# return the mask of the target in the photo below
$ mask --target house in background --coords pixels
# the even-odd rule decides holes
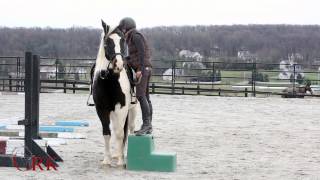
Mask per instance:
[[[211,49],[210,50],[210,55],[213,57],[221,57],[222,55],[222,51],[220,47],[216,45]]]
[[[40,79],[55,79],[56,77],[56,67],[53,65],[49,66],[50,65],[46,66],[40,66]]]
[[[170,68],[166,70],[162,75],[162,79],[166,81],[171,81],[172,79],[173,72],[172,68]],[[183,69],[175,69],[174,75],[177,76],[183,76],[184,74]]]
[[[183,62],[182,65],[183,68],[179,69],[175,69],[174,73],[176,76],[180,76],[189,75],[192,71],[195,72],[191,69],[204,69],[207,67],[202,63],[203,57],[199,52],[195,52],[188,50],[181,50],[178,54],[180,58],[188,60],[187,62]],[[168,68],[162,75],[162,79],[167,81],[171,81],[172,79],[172,75],[173,71],[172,68]]]
[[[292,53],[288,55],[288,60],[293,61],[299,61],[304,59],[303,55],[302,55],[299,53]]]
[[[257,60],[257,56],[251,53],[248,49],[245,48],[241,48],[237,53],[237,58],[244,61],[248,62],[252,62]]]
[[[179,56],[180,58],[191,59],[198,61],[202,61],[203,60],[203,56],[198,52],[194,52],[189,50],[182,50],[179,52]]]
[[[288,55],[288,59],[282,60],[281,61],[279,67],[279,68],[281,71],[279,74],[278,78],[283,80],[287,79],[290,79],[294,77],[296,80],[299,75],[301,77],[299,78],[304,78],[304,76],[303,69],[301,65],[297,64],[297,61],[299,61],[303,60],[303,56],[301,54],[297,53],[293,53]],[[294,75],[295,73],[295,77]]]

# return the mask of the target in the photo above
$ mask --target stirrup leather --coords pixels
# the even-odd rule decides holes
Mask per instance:
[[[137,104],[137,100],[136,93],[135,93],[133,88],[132,87],[130,91],[131,97],[131,104]]]

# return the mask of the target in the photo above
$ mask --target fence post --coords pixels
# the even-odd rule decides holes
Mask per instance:
[[[18,86],[19,82],[18,78],[16,78],[15,81],[15,92],[18,92],[18,88],[19,84]]]
[[[76,90],[75,88],[77,87],[75,87],[76,81],[74,81],[73,84],[73,94],[75,94]]]
[[[246,87],[245,90],[245,97],[248,97],[248,91]]]
[[[174,94],[175,92],[175,72],[176,64],[175,60],[172,60],[172,79],[171,84],[172,82],[171,87],[171,94]]]
[[[13,76],[9,75],[9,90],[11,93],[12,89],[12,77]]]
[[[66,84],[67,84],[65,80],[63,84],[64,89],[64,93],[66,93]]]
[[[156,93],[155,92],[155,85],[156,84],[152,83],[152,94]]]
[[[18,83],[18,91],[23,91],[22,86],[22,82],[24,82],[20,79],[21,77],[21,61],[20,57],[17,57],[17,78],[19,78]]]
[[[253,96],[256,97],[256,90],[255,85],[256,87],[256,81],[255,83],[256,79],[256,64],[254,61],[252,64],[252,78],[251,79],[252,83],[251,81],[252,88]]]
[[[25,79],[22,79],[21,84],[21,91],[24,91],[25,85]]]
[[[57,88],[58,74],[58,59],[56,59],[55,64],[55,74],[56,86]]]
[[[184,91],[184,85],[182,88],[182,92],[183,96],[184,94],[185,89]]]
[[[293,64],[293,79],[292,84],[293,82],[292,89],[292,93],[295,98],[296,94],[295,88],[296,76],[296,64]]]
[[[200,85],[198,83],[197,88],[197,95],[200,95]],[[198,82],[199,82],[199,81],[198,80]]]
[[[256,80],[257,74],[257,70],[256,61],[254,64],[255,71],[254,78],[254,97],[256,97]]]
[[[19,57],[17,57],[16,60],[16,77],[19,77]]]
[[[17,74],[18,76],[16,77],[21,77],[21,60],[19,56],[17,60],[18,64],[18,70]]]
[[[21,125],[21,123],[25,125],[25,146],[28,148],[25,148],[25,157],[31,157],[33,152],[35,151],[33,144],[32,146],[33,139],[38,139],[39,137],[39,92],[40,88],[39,87],[40,83],[39,72],[40,68],[39,67],[39,61],[40,57],[38,55],[34,55],[33,56],[31,52],[26,52],[25,55],[25,120],[23,121],[19,121],[20,125]]]
[[[32,138],[37,139],[38,139],[39,133],[39,109],[40,83],[40,59],[39,55],[33,55],[33,62],[32,67],[33,65],[32,72],[33,83],[32,92],[32,121],[31,119],[32,125]]]
[[[214,89],[214,83],[216,80],[215,66],[215,64],[216,63],[212,62],[212,71],[213,75],[212,84],[212,89]]]
[[[32,134],[30,130],[31,128],[32,115],[33,109],[32,104],[32,99],[33,89],[32,89],[34,81],[33,80],[33,60],[32,53],[30,52],[26,52],[25,55],[25,81],[24,85],[25,95],[25,146],[30,145],[31,143],[30,139],[32,139]],[[31,156],[30,152],[25,149],[25,156],[27,157],[31,157]]]

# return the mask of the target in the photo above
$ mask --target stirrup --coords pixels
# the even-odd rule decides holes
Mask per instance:
[[[131,97],[131,104],[137,104],[137,100],[136,93],[135,94],[134,90],[131,89],[130,91]]]
[[[90,93],[87,99],[87,106],[95,106],[95,104],[93,103],[88,102],[90,101],[90,97],[92,96],[91,87],[90,89]]]

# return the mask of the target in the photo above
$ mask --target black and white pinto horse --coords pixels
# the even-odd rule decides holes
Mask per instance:
[[[105,144],[105,152],[102,164],[116,166],[122,166],[125,164],[124,157],[124,151],[128,133],[133,133],[135,122],[134,122],[136,114],[136,105],[131,103],[130,83],[124,66],[123,57],[125,50],[125,41],[123,33],[116,28],[112,29],[102,21],[103,30],[102,34],[93,77],[92,94],[98,116],[102,123],[103,133]]]

